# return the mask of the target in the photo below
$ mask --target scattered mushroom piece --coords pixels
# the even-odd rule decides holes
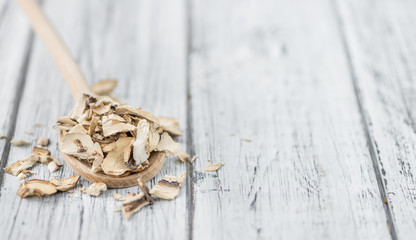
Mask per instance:
[[[49,196],[57,192],[56,186],[50,182],[49,181],[34,179],[32,180],[23,182],[20,186],[18,190],[17,195],[23,198],[34,196]]]
[[[47,149],[39,147],[34,147],[32,153],[33,154],[37,155],[39,158],[39,162],[46,164],[53,160],[52,159],[50,151]]]
[[[52,161],[48,164],[48,170],[52,173],[56,171],[61,167],[57,165],[56,162]]]
[[[143,207],[149,204],[151,202],[147,201],[147,200],[143,192],[140,193],[132,197],[130,197],[125,201],[122,204],[122,211],[125,218],[128,219],[132,216],[131,215],[138,211]]]
[[[104,118],[103,123],[103,127],[102,125],[103,131],[103,135],[104,137],[108,137],[117,133],[133,131],[137,129],[136,128],[134,125],[117,121],[118,120],[113,120],[106,118]]]
[[[73,119],[68,116],[65,116],[58,118],[56,122],[62,124],[70,125],[74,126],[78,124],[76,120]]]
[[[154,201],[152,197],[151,197],[149,193],[149,189],[145,184],[142,179],[142,177],[139,177],[138,179],[138,183],[139,187],[144,195],[147,201],[151,202],[153,203]]]
[[[74,133],[87,134],[87,131],[82,124],[78,124],[74,126],[68,131],[68,134]]]
[[[13,139],[10,143],[15,146],[26,146],[30,145],[30,142],[29,142],[22,140],[18,140]]]
[[[97,183],[93,183],[87,190],[88,194],[95,197],[99,196],[102,192],[107,190],[107,185],[105,183],[99,182]]]
[[[113,198],[114,196],[115,200],[120,201],[124,201],[127,199],[125,197],[120,194],[119,194],[115,192],[113,192]]]
[[[149,158],[150,154],[146,149],[148,142],[150,131],[150,125],[148,121],[144,119],[143,119],[138,122],[137,129],[137,135],[136,139],[133,144],[133,157],[136,163],[136,165],[140,165],[141,164]]]
[[[145,119],[158,125],[161,125],[159,124],[159,120],[157,117],[150,113],[141,109],[137,109],[127,105],[117,107],[115,113],[119,115],[127,114],[140,117]]]
[[[163,179],[158,182],[150,191],[150,195],[151,194],[159,198],[168,200],[172,200],[179,194],[180,190],[180,188],[185,179],[185,172],[178,177],[166,175]]]
[[[163,129],[165,131],[169,133],[170,135],[175,136],[181,136],[182,134],[179,129],[179,120],[175,118],[167,117],[158,117],[160,125]]]
[[[0,135],[0,139],[6,139],[7,141],[8,137],[9,136],[4,135]]]
[[[37,161],[38,163],[39,158],[37,155],[33,154],[31,154],[31,155],[23,159],[19,160],[12,164],[3,168],[6,173],[16,176],[20,174],[22,171],[31,168]]]
[[[219,163],[212,164],[208,166],[203,170],[206,172],[213,172],[218,170],[221,166],[225,165],[224,161]]]
[[[27,177],[27,175],[23,173],[19,173],[17,176],[17,179],[20,180],[21,180]]]
[[[189,160],[189,156],[188,154],[184,152],[180,152],[178,155],[178,159],[182,162],[187,162],[185,161]]]
[[[43,127],[44,125],[45,124],[37,123],[33,126],[38,127]]]
[[[45,137],[41,137],[37,139],[37,145],[41,146],[45,146],[49,145],[49,138]]]
[[[175,142],[170,136],[168,133],[164,132],[161,136],[161,139],[158,145],[155,150],[158,151],[163,151],[170,155],[177,156],[180,152],[180,144]]]
[[[92,154],[98,155],[96,154],[103,156],[102,152],[100,153],[101,149],[99,146],[95,145],[90,136],[86,134],[76,133],[71,133],[73,134],[68,134],[63,137],[62,142],[60,142],[61,147],[60,148],[63,153],[77,157],[81,159],[92,159],[96,157]]]
[[[80,175],[75,175],[65,179],[53,178],[50,181],[51,183],[55,185],[57,190],[62,191],[67,191],[74,188],[77,184],[80,178]]]
[[[111,79],[107,79],[105,80],[101,80],[93,84],[93,86],[91,86],[91,90],[96,94],[101,96],[110,95],[113,91],[114,89],[117,85],[117,80]]]
[[[30,131],[28,131],[26,129],[25,133],[29,135],[32,135],[34,133]]]

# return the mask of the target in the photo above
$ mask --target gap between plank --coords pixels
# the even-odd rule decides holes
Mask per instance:
[[[25,86],[27,73],[32,51],[33,41],[34,35],[33,31],[30,31],[28,39],[28,43],[26,46],[23,63],[19,70],[20,74],[17,80],[16,93],[13,102],[12,112],[9,119],[9,125],[7,133],[8,138],[3,149],[0,165],[0,188],[3,183],[4,172],[3,168],[5,167],[10,153],[11,141],[14,135],[16,127],[17,118],[19,110],[21,100]],[[1,190],[0,193],[1,196]]]
[[[331,5],[336,19],[337,25],[342,43],[344,52],[347,59],[347,63],[350,75],[352,81],[357,104],[358,106],[361,117],[361,120],[365,134],[367,143],[371,157],[373,168],[376,178],[381,199],[385,212],[387,220],[387,226],[391,236],[392,240],[397,240],[397,236],[396,229],[390,205],[386,204],[385,202],[387,198],[386,189],[384,185],[380,169],[378,162],[380,158],[377,152],[373,136],[370,131],[369,124],[369,120],[366,114],[363,104],[363,98],[359,87],[358,80],[352,61],[352,59],[348,43],[346,36],[344,24],[340,11],[338,3],[339,2],[329,1]]]
[[[186,77],[186,104],[187,116],[186,120],[187,124],[186,131],[187,131],[186,135],[187,143],[186,141],[187,150],[191,158],[196,155],[195,154],[193,143],[193,137],[192,132],[193,128],[192,105],[191,80],[191,65],[192,43],[192,5],[191,0],[185,0],[185,23],[186,29],[185,33],[186,45]],[[195,203],[194,194],[194,178],[193,173],[194,169],[193,164],[187,161],[186,166],[187,177],[186,178],[186,196],[187,216],[188,236],[188,240],[193,240],[193,228]]]

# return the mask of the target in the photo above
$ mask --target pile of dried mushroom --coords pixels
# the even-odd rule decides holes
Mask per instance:
[[[102,172],[105,174],[113,176],[125,176],[135,172],[140,172],[147,168],[149,164],[148,160],[152,152],[164,152],[170,155],[178,157],[184,155],[180,151],[180,145],[172,140],[172,136],[180,136],[179,123],[177,119],[165,117],[157,117],[146,111],[125,105],[120,105],[108,97],[93,97],[88,95],[84,95],[70,116],[66,116],[62,117],[57,120],[58,124],[53,128],[61,130],[62,140],[60,143],[60,148],[63,153],[70,155],[90,165],[93,172]]]

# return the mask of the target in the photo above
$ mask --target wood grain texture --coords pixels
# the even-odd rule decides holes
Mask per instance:
[[[191,1],[191,53],[190,58],[193,148],[199,158],[195,161],[193,235],[197,239],[391,239],[387,224],[386,216],[367,144],[342,42],[334,14],[329,1],[254,1],[201,1]],[[214,173],[203,173],[204,167],[210,164],[223,161],[226,165]]]
[[[24,72],[27,66],[28,53],[31,45],[31,36],[29,26],[23,15],[18,12],[18,8],[6,0],[0,0],[0,37],[1,41],[0,48],[0,101],[2,106],[0,108],[0,134],[8,137],[9,139],[13,137],[15,124],[16,114],[24,84]],[[6,139],[0,139],[0,148],[1,154],[0,165],[0,169],[4,168],[10,146]],[[2,170],[0,170],[0,186],[2,182]]]
[[[415,83],[416,75],[416,48],[415,41],[416,31],[414,27],[416,20],[415,12],[416,8],[416,1],[379,1],[375,4],[375,1],[338,1],[338,5],[342,26],[351,60],[351,64],[357,79],[357,86],[360,95],[367,124],[375,151],[375,159],[386,193],[398,239],[413,239],[416,234],[416,181],[414,177],[416,173],[415,153],[416,149],[416,87]],[[370,7],[372,11],[365,11]]]
[[[184,7],[181,1],[91,1],[43,1],[43,8],[77,60],[90,83],[99,79],[113,77],[120,81],[115,94],[135,106],[140,106],[156,114],[176,117],[182,120],[182,130],[186,132],[185,115],[185,54],[183,14]],[[8,239],[23,239],[27,238],[48,239],[123,239],[140,237],[146,239],[184,239],[187,235],[185,191],[181,193],[175,201],[160,201],[136,214],[128,221],[124,220],[119,212],[112,211],[122,204],[114,200],[112,194],[115,191],[124,195],[128,192],[138,192],[137,187],[120,190],[109,190],[97,198],[81,194],[77,189],[74,195],[63,193],[46,198],[21,199],[15,195],[20,182],[14,177],[6,174],[1,190],[0,209],[2,216],[0,223],[0,233]],[[69,112],[73,106],[73,101],[62,77],[42,43],[36,38],[27,74],[26,86],[21,103],[16,128],[16,138],[29,138],[34,139],[40,136],[51,137],[50,149],[53,155],[60,157],[57,145],[58,133],[51,128],[57,118]],[[66,165],[55,174],[50,174],[45,166],[39,165],[33,169],[39,173],[30,178],[50,179],[54,175],[64,178],[75,173]],[[156,181],[166,174],[179,175],[185,170],[185,165],[180,163],[176,159],[168,158]],[[12,147],[8,162],[11,163],[31,153],[31,147],[23,148]],[[46,124],[44,128],[33,128],[34,123]],[[34,131],[33,137],[25,135],[24,130]],[[79,184],[88,187],[89,183],[82,179]],[[178,139],[183,144],[185,137]],[[152,180],[149,187],[156,183]]]

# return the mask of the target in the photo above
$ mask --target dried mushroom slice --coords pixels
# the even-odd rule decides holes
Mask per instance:
[[[31,168],[37,161],[38,163],[39,157],[35,154],[31,154],[31,155],[12,164],[3,168],[6,173],[16,176],[18,175],[24,170]]]
[[[81,159],[92,159],[94,158],[93,153],[98,154],[101,149],[98,144],[98,148],[93,142],[90,136],[86,134],[76,133],[72,133],[74,134],[68,134],[63,137],[61,142],[60,143],[60,148],[63,153],[77,157]]]
[[[99,157],[97,158],[93,161],[91,169],[92,171],[98,173],[96,172],[100,172],[103,171],[101,165],[103,162],[104,158],[103,157]]]
[[[149,112],[126,105],[122,105],[124,106],[118,106],[115,111],[116,114],[121,115],[127,114],[143,118],[158,125],[159,125],[159,120],[157,117],[150,113]]]
[[[87,134],[87,131],[82,124],[78,124],[74,126],[69,130],[68,134],[73,133]]]
[[[113,196],[115,200],[120,201],[125,201],[126,199],[126,197],[122,196],[122,195],[115,192],[113,192]]]
[[[161,151],[166,152],[166,153],[171,155],[176,156],[180,153],[180,144],[173,141],[173,140],[168,133],[167,134],[166,132],[161,135],[161,139],[159,143],[155,149],[155,151]]]
[[[29,142],[22,140],[18,140],[13,139],[10,143],[15,146],[26,146],[30,145],[30,142]]]
[[[37,145],[41,146],[45,146],[49,145],[50,140],[48,139],[50,138],[45,137],[41,137],[37,139]]]
[[[164,131],[168,133],[173,136],[181,136],[182,134],[179,129],[179,120],[175,118],[167,117],[158,117],[160,125]]]
[[[151,152],[156,148],[160,140],[160,135],[153,123],[148,130],[150,130],[149,133],[148,143],[146,147],[146,151],[150,153]]]
[[[78,124],[76,120],[73,119],[68,116],[65,116],[58,118],[56,122],[63,125],[69,125],[74,126]]]
[[[185,172],[178,177],[172,176],[166,176],[161,180],[150,190],[150,194],[151,194],[159,198],[168,200],[172,200],[179,194],[180,190],[180,188],[185,179]]]
[[[50,181],[51,183],[55,185],[57,190],[62,191],[67,191],[74,188],[77,184],[80,178],[80,175],[75,175],[65,179],[53,178]]]
[[[218,170],[221,166],[225,165],[225,163],[223,162],[219,162],[221,163],[212,164],[208,166],[203,170],[206,172],[213,172]]]
[[[110,95],[113,91],[117,85],[117,80],[111,79],[107,79],[105,80],[101,80],[93,84],[93,86],[91,86],[91,90],[96,94],[101,96]]]
[[[21,180],[27,177],[27,175],[23,173],[19,173],[17,176],[17,179],[20,180]]]
[[[34,196],[49,196],[57,192],[56,186],[50,182],[49,181],[34,179],[32,180],[23,182],[19,187],[17,194],[19,196],[23,198]]]
[[[88,100],[90,96],[86,94],[83,94],[80,98],[71,115],[71,118],[74,119],[78,119],[85,111],[86,105]]]
[[[48,170],[52,173],[56,171],[61,167],[59,166],[53,161],[51,161],[48,165]]]
[[[99,196],[102,192],[107,190],[107,185],[105,183],[99,182],[97,183],[93,183],[87,190],[88,194],[95,197]]]
[[[148,142],[150,131],[150,125],[148,121],[143,119],[138,122],[137,129],[137,135],[136,139],[133,144],[133,157],[135,161],[136,165],[139,165],[148,159],[150,155],[150,151],[147,151]]]
[[[178,159],[182,162],[187,162],[185,161],[189,160],[189,156],[188,154],[184,152],[180,152],[178,155]]]
[[[198,158],[198,157],[199,156],[194,156],[189,160],[191,164],[192,163]]]
[[[117,176],[124,174],[126,171],[130,170],[126,167],[126,162],[129,160],[131,152],[131,147],[133,143],[134,139],[135,138],[129,137],[124,137],[126,138],[121,138],[116,141],[116,146],[113,151],[109,152],[105,158],[101,166],[105,174]]]
[[[44,148],[38,147],[34,147],[32,151],[32,154],[34,154],[38,156],[38,161],[42,163],[47,164],[51,161],[52,161],[51,154],[49,150]]]
[[[125,201],[122,204],[122,211],[125,218],[128,219],[132,216],[131,215],[138,211],[143,207],[149,204],[150,202],[146,199],[144,194],[142,193],[140,193],[132,197],[130,197]]]
[[[53,130],[54,129],[62,131],[68,131],[72,129],[73,127],[73,125],[65,124],[61,124],[63,125],[57,125],[53,126]]]
[[[103,135],[104,137],[108,137],[117,133],[133,131],[137,130],[135,126],[131,124],[125,123],[115,120],[108,119],[107,117],[103,117],[103,126],[102,124],[103,131]]]

